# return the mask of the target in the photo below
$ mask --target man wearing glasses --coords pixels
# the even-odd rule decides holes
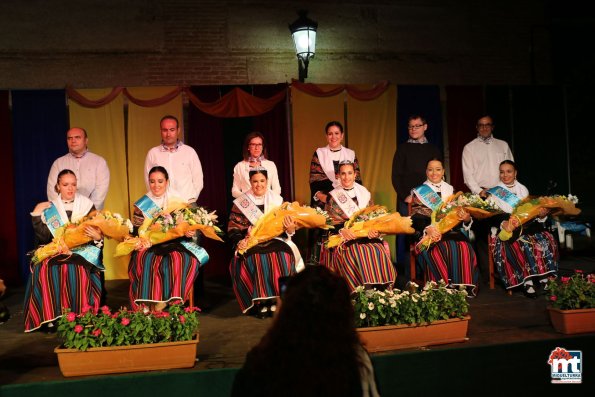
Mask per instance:
[[[473,194],[478,194],[482,197],[486,198],[486,189],[496,186],[499,182],[499,164],[505,160],[513,160],[513,155],[508,145],[505,141],[494,138],[492,134],[494,129],[494,125],[492,117],[488,115],[484,115],[478,121],[476,127],[478,132],[478,136],[464,147],[462,155],[462,165],[464,181]]]
[[[423,183],[426,179],[426,168],[428,161],[434,158],[442,160],[442,155],[440,149],[434,145],[428,142],[425,133],[428,127],[426,120],[420,115],[411,115],[408,120],[408,129],[409,137],[407,141],[399,144],[393,159],[392,172],[392,183],[394,188],[397,193],[397,208],[399,213],[404,216],[408,216],[408,204],[411,200],[411,190],[415,187]],[[397,252],[398,274],[404,275],[408,276],[409,267],[404,265],[408,262],[408,248],[406,238],[403,234],[397,237]]]

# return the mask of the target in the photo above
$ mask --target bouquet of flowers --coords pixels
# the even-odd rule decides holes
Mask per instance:
[[[248,238],[246,249],[238,250],[239,254],[244,254],[247,250],[263,242],[268,241],[284,233],[283,220],[286,216],[291,216],[296,224],[297,228],[314,228],[329,229],[333,228],[331,219],[326,212],[319,209],[301,205],[297,202],[284,202],[279,206],[272,209],[263,216],[260,217],[257,222],[251,229],[247,236]]]
[[[488,201],[482,199],[479,195],[475,194],[458,192],[447,199],[432,213],[431,220],[431,225],[435,227],[441,235],[451,230],[461,222],[457,213],[461,208],[468,212],[471,216],[477,219],[484,219],[503,212],[496,205]],[[417,249],[421,251],[429,249],[433,242],[430,236],[424,235],[417,245]]]
[[[412,283],[409,291],[403,291],[396,289],[388,289],[384,291],[373,289],[365,289],[362,285],[356,289],[352,300],[354,307],[357,327],[364,327],[407,324],[420,324],[452,318],[463,318],[468,312],[469,307],[466,290],[462,287],[458,289],[449,288],[443,280],[438,283],[431,281],[427,282],[420,293],[418,284]]]
[[[143,307],[136,311],[129,311],[125,308],[113,314],[107,306],[103,306],[100,313],[94,314],[90,307],[83,308],[83,313],[78,315],[67,309],[58,322],[57,332],[65,348],[72,348],[84,351],[91,347],[124,346],[131,345],[183,341],[190,340],[198,332],[199,322],[197,308],[183,307],[182,303],[177,303],[169,306],[167,311],[157,312],[151,312],[147,307]]]
[[[217,217],[214,211],[210,213],[202,207],[191,207],[185,206],[175,210],[171,213],[163,212],[158,216],[152,219],[146,218],[144,222],[140,227],[138,231],[138,237],[132,237],[120,243],[116,248],[115,256],[126,256],[134,250],[142,248],[144,241],[148,241],[153,245],[159,244],[179,238],[184,236],[187,231],[198,230],[207,237],[219,241],[223,241],[219,235],[223,233],[219,227],[215,224]]]
[[[411,234],[416,231],[411,227],[412,222],[410,217],[402,217],[399,213],[393,212],[389,212],[385,206],[375,205],[364,208],[358,211],[351,216],[349,220],[345,222],[344,227],[354,233],[357,238],[366,238],[370,230],[376,230],[380,233],[385,234]],[[341,234],[329,236],[326,246],[330,248],[341,245],[345,242]]]
[[[563,310],[570,310],[595,308],[595,274],[589,274],[586,276],[579,270],[575,270],[575,274],[569,277],[549,278],[547,288],[548,294],[547,298],[553,308]]]
[[[560,195],[555,195],[553,196],[542,196],[535,198],[527,198],[522,201],[516,206],[511,215],[511,218],[516,218],[521,226],[526,223],[532,220],[538,216],[542,208],[555,209],[555,212],[568,215],[578,215],[581,210],[575,206],[578,202],[578,197],[570,195],[566,196]],[[511,238],[514,230],[514,227],[511,231],[501,230],[498,236],[502,241],[506,241]]]
[[[111,211],[94,211],[86,217],[75,223],[69,223],[57,229],[52,242],[38,248],[33,254],[32,263],[37,264],[49,257],[65,253],[69,253],[70,249],[90,242],[91,238],[87,236],[84,232],[86,226],[93,226],[99,228],[105,237],[121,241],[130,236],[133,228],[129,219],[125,219],[119,214],[110,212]]]

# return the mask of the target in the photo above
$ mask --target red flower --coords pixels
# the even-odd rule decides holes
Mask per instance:
[[[563,284],[567,284],[569,282],[570,278],[571,277],[561,277],[561,280]]]
[[[583,272],[583,271],[579,269],[575,269],[575,273],[577,273],[582,274]]]
[[[98,337],[102,333],[101,329],[97,329],[93,331],[92,334],[96,337]]]
[[[126,318],[122,318],[121,322],[123,326],[127,326],[130,322],[130,319],[129,319],[125,317]]]
[[[82,313],[86,313],[90,311],[92,308],[92,307],[88,305],[84,305],[82,308]]]
[[[83,331],[83,326],[81,325],[76,325],[74,328],[74,332],[79,333]]]
[[[179,319],[180,323],[184,324],[186,322],[186,318],[182,315],[178,317],[180,318]]]
[[[76,314],[73,312],[69,312],[67,315],[67,319],[69,322],[73,322],[76,318]]]
[[[107,305],[101,307],[102,313],[106,315],[110,315],[110,309]]]
[[[551,297],[550,295],[550,299],[551,301],[555,301],[557,300],[557,296],[553,295]]]

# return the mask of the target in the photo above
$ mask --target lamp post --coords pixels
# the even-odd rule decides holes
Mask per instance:
[[[298,60],[299,76],[299,81],[302,82],[308,77],[308,68],[309,60],[315,56],[316,32],[319,23],[308,18],[306,10],[301,10],[298,12],[299,18],[288,26],[290,31],[291,31]]]

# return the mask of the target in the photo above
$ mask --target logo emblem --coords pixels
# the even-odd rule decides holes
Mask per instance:
[[[557,384],[560,383],[582,383],[582,351],[575,351],[567,350],[564,348],[556,347],[556,349],[551,352],[547,362],[551,367],[551,383]]]

